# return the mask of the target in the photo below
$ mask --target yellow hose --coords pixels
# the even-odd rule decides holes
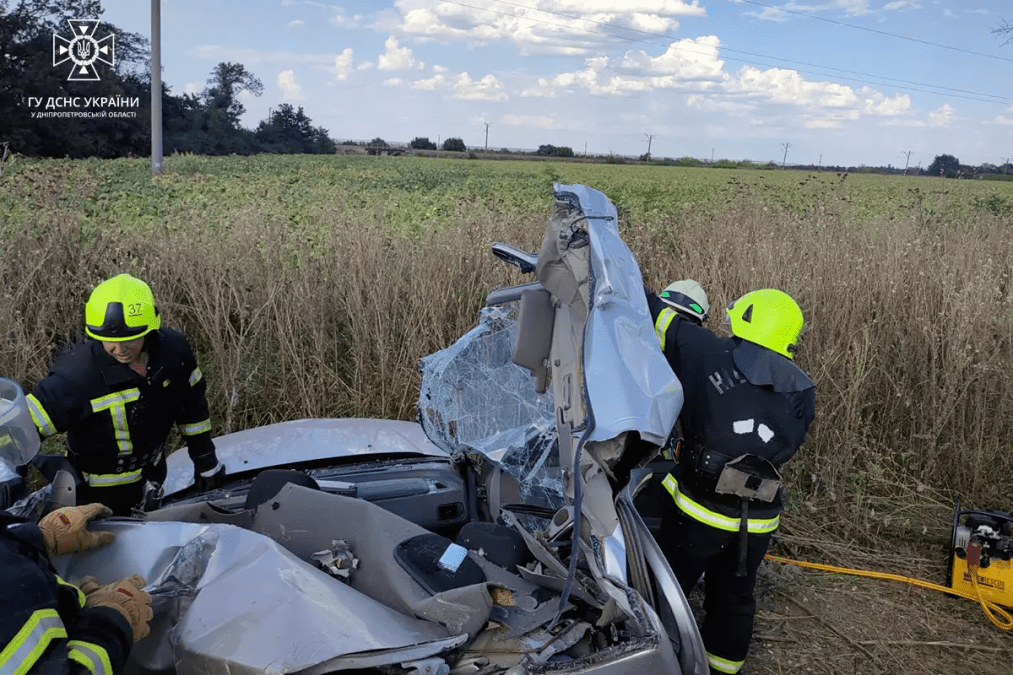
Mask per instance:
[[[977,601],[988,618],[995,626],[1005,631],[1013,631],[1013,616],[1006,609],[995,603],[984,599],[978,586],[976,568],[970,574],[975,593],[971,593],[914,578],[896,574],[855,569],[817,563],[798,561],[770,554],[764,557],[769,560],[825,571],[886,580],[899,581],[923,588],[939,591]]]

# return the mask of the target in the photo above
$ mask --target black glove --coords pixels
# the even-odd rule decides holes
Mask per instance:
[[[201,475],[201,473],[195,469],[194,480],[195,485],[198,492],[205,492],[219,489],[224,486],[226,477],[226,469],[224,465],[219,463],[217,470],[211,475],[207,477]]]

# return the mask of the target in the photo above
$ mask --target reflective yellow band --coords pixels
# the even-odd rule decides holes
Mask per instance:
[[[707,655],[710,667],[723,673],[727,673],[733,675],[741,670],[744,664],[744,661],[731,661],[714,655],[708,652]]]
[[[202,373],[199,367],[194,369],[189,378],[189,385],[192,387],[198,382],[202,379]]]
[[[85,480],[91,487],[108,487],[129,484],[140,480],[142,470],[138,469],[130,472],[107,474],[96,474],[82,473]]]
[[[31,617],[0,653],[0,675],[23,675],[29,672],[54,639],[67,638],[67,632],[56,610],[52,609],[36,610]]]
[[[57,575],[56,579],[59,584],[67,587],[71,589],[76,593],[79,604],[81,608],[85,607],[86,601],[86,597],[84,593],[76,586],[66,581]]]
[[[674,309],[666,307],[662,309],[655,324],[655,334],[660,343],[660,349],[664,352],[666,344],[666,332],[672,321],[677,315]]]
[[[186,436],[192,436],[211,431],[211,425],[210,418],[202,421],[190,424],[182,425],[181,430],[182,434]]]
[[[126,410],[127,403],[139,400],[141,392],[136,387],[94,399],[90,401],[93,412],[97,413],[103,411],[108,410],[112,418],[112,423],[117,444],[120,450],[119,455],[123,456],[132,454],[133,447],[131,442]]]
[[[740,519],[729,517],[711,510],[696,502],[680,491],[677,480],[670,474],[664,479],[663,484],[673,498],[677,506],[690,517],[706,525],[729,532],[738,532],[740,527]],[[775,531],[779,524],[779,515],[769,519],[749,519],[747,525],[748,532],[752,534],[766,534]]]
[[[57,433],[57,430],[50,417],[38,399],[33,394],[29,394],[26,398],[29,410],[34,423],[43,437],[48,437]]]
[[[107,650],[99,645],[82,641],[72,640],[68,642],[69,651],[69,658],[81,664],[95,675],[112,675],[113,671]]]

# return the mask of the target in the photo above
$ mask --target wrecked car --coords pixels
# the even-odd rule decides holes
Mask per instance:
[[[494,255],[534,276],[530,283],[491,291],[477,326],[448,348],[423,359],[418,422],[363,419],[295,420],[228,434],[214,441],[230,478],[222,489],[198,494],[187,452],[172,453],[162,501],[137,519],[108,519],[95,525],[118,535],[107,548],[57,559],[58,572],[72,582],[91,574],[103,584],[137,572],[145,577],[154,602],[151,635],[134,645],[128,672],[320,674],[343,671],[413,675],[579,674],[647,672],[703,675],[709,670],[697,627],[679,585],[634,504],[635,493],[648,477],[641,466],[662,448],[682,406],[682,390],[656,343],[638,265],[619,235],[615,206],[600,192],[584,186],[555,184],[555,207],[538,254],[497,243]]]

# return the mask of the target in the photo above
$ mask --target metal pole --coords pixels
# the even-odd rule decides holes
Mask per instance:
[[[152,175],[158,175],[162,173],[163,148],[162,143],[162,117],[161,74],[160,41],[160,0],[151,0],[151,153]]]

